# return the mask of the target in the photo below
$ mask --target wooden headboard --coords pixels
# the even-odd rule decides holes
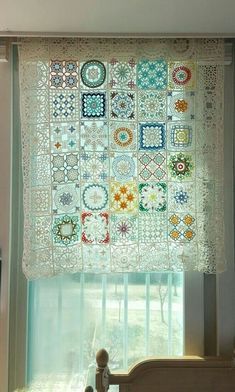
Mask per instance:
[[[233,359],[228,359],[217,357],[188,357],[151,359],[141,362],[136,365],[126,374],[113,374],[109,371],[108,364],[109,357],[107,351],[103,349],[96,354],[97,367],[96,374],[96,388],[97,392],[106,392],[110,385],[119,385],[119,392],[214,392],[235,392],[235,364]],[[86,387],[86,392],[91,392],[94,390],[90,387]]]

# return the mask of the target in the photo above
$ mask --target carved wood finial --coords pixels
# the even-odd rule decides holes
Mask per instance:
[[[97,368],[96,371],[96,388],[97,392],[107,392],[109,388],[109,374],[110,374],[108,366],[109,355],[105,349],[100,349],[96,355]]]
[[[105,368],[107,365],[109,360],[109,356],[107,351],[105,349],[101,349],[97,352],[96,357],[96,361],[99,369],[100,368]]]
[[[88,386],[85,388],[85,392],[93,392],[94,391],[93,388],[94,387]]]

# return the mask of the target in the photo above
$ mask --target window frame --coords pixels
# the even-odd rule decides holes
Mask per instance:
[[[18,74],[17,63],[15,59],[17,55],[17,49],[12,46],[10,52],[8,63],[0,64],[0,79],[2,88],[0,93],[1,109],[0,123],[3,142],[0,146],[0,167],[4,168],[3,187],[0,203],[1,210],[3,211],[2,226],[0,233],[0,243],[2,248],[1,307],[0,334],[0,341],[5,343],[0,345],[0,377],[3,390],[13,391],[17,387],[23,387],[26,377],[27,349],[27,306],[28,298],[27,283],[21,269],[22,242],[20,238],[23,234],[19,227],[22,220],[22,184],[19,180],[22,174],[21,169],[20,157],[17,145],[20,136],[19,111],[19,98],[17,94]],[[231,355],[233,350],[235,319],[234,305],[235,301],[234,250],[234,234],[233,189],[234,176],[233,169],[234,145],[233,141],[234,119],[234,60],[231,65],[226,65],[225,70],[225,179],[225,244],[227,263],[227,271],[222,274],[214,275],[206,275],[195,272],[185,272],[185,314],[184,319],[185,355]],[[17,213],[21,211],[21,215]]]
[[[9,329],[9,293],[10,271],[9,267],[10,249],[9,242],[11,201],[10,203],[11,185],[10,177],[11,169],[11,114],[12,107],[11,102],[12,93],[11,92],[11,80],[12,76],[11,69],[11,57],[8,62],[0,62],[0,82],[1,86],[0,93],[0,98],[1,104],[0,109],[1,113],[0,118],[1,140],[0,147],[0,165],[1,169],[0,174],[0,205],[1,215],[0,236],[1,258],[1,271],[0,294],[0,308],[1,312],[0,319],[0,376],[2,389],[6,392],[8,383],[8,351]]]

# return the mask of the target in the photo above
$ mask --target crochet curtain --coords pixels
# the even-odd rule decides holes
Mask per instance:
[[[20,79],[24,198],[24,243],[23,270],[29,279],[66,272],[82,271],[99,273],[118,272],[136,272],[196,270],[211,273],[224,270],[223,195],[223,78],[224,44],[222,40],[209,39],[22,39],[20,43]]]

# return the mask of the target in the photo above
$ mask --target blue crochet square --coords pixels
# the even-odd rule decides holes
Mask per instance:
[[[81,99],[81,103],[82,107],[81,106],[82,113],[82,117],[85,118],[103,118],[105,117],[106,109],[106,98],[105,93],[82,93]]]
[[[161,59],[157,60],[141,59],[137,65],[137,86],[141,89],[145,89],[143,90],[150,89],[163,90],[167,88],[167,64],[165,60]]]
[[[166,141],[166,127],[165,123],[155,122],[153,123],[140,123],[139,130],[139,149],[142,150],[158,150],[165,149]]]

